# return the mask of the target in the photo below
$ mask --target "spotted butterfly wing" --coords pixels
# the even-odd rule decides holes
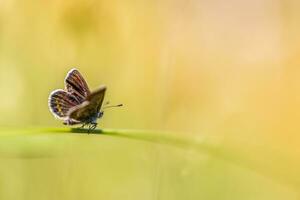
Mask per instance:
[[[86,101],[79,105],[70,109],[69,113],[68,114],[69,118],[79,121],[83,122],[88,121],[92,118],[97,118],[98,114],[100,111],[103,101],[105,94],[106,88],[105,86],[101,86],[99,89],[93,92],[89,95],[87,96]]]
[[[85,101],[86,99],[90,94],[91,93],[85,80],[78,70],[76,69],[71,69],[68,73],[65,79],[65,87],[67,92],[68,92],[77,98],[81,103]]]
[[[60,119],[64,119],[68,117],[68,113],[71,108],[74,107],[78,106],[80,103],[80,102],[76,97],[69,93],[61,89],[57,89],[59,90],[55,90],[50,94],[48,102],[49,106],[49,107],[51,111],[55,117]]]

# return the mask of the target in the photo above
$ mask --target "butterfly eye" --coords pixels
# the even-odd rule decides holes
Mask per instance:
[[[102,110],[100,113],[99,111],[97,118],[101,118],[103,115],[104,114]]]

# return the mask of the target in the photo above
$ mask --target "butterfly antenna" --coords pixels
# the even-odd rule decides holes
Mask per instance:
[[[103,109],[114,107],[119,107],[123,106],[123,104],[120,104],[116,105],[112,105],[103,107]]]

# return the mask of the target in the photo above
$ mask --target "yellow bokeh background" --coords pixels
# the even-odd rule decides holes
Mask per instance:
[[[0,125],[5,126],[63,126],[60,121],[54,119],[48,109],[47,101],[49,93],[54,89],[63,88],[63,80],[68,70],[74,67],[78,68],[86,79],[92,90],[104,83],[108,88],[105,99],[113,103],[123,103],[125,107],[106,111],[100,127],[108,128],[165,130],[200,139],[205,138],[213,144],[222,144],[232,151],[238,151],[250,161],[252,167],[280,180],[296,189],[300,189],[300,122],[300,25],[300,2],[293,0],[233,0],[223,1],[219,0],[207,1],[200,0],[180,1],[176,0],[148,1],[119,0],[103,1],[64,0],[42,1],[32,0],[24,2],[15,0],[0,0],[0,89],[1,93],[0,114]],[[275,160],[268,160],[268,155],[274,155]]]

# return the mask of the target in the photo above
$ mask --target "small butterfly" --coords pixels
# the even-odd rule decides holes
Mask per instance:
[[[106,86],[102,86],[96,90],[92,92],[89,89],[87,83],[77,69],[71,69],[67,74],[65,81],[65,90],[61,89],[57,89],[50,93],[48,103],[51,113],[57,118],[63,120],[63,124],[67,125],[71,125],[82,124],[82,128],[88,125],[88,132],[96,128],[97,126],[97,119],[103,117],[103,109],[110,107],[118,107],[123,105],[121,104],[113,106],[109,106],[105,107],[101,110],[106,90]]]

